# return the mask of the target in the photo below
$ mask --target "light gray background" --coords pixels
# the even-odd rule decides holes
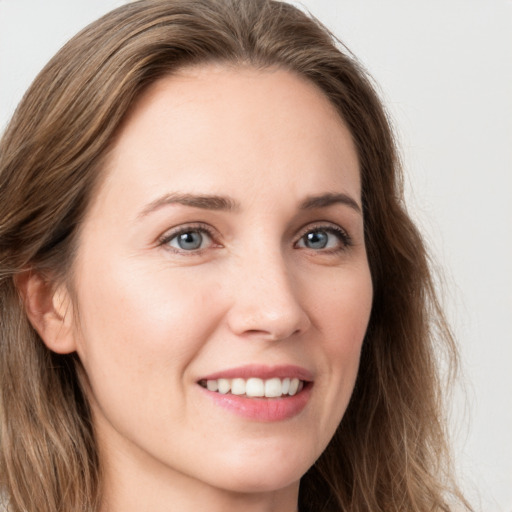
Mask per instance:
[[[489,512],[512,512],[512,84],[512,0],[360,0],[305,0],[301,3],[332,29],[360,59],[379,84],[381,93],[395,121],[407,174],[407,192],[412,214],[422,226],[445,279],[444,292],[447,310],[460,344],[465,375],[465,393],[459,389],[455,394],[452,426],[458,466],[464,487],[478,510]],[[37,72],[66,40],[93,19],[124,2],[111,0],[0,0],[0,130],[5,126],[15,106]]]

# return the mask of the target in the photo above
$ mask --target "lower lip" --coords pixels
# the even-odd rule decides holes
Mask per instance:
[[[201,387],[201,390],[205,393],[218,405],[242,417],[263,422],[273,422],[285,420],[293,417],[299,414],[306,406],[311,394],[312,383],[307,383],[301,391],[293,396],[285,396],[278,398],[249,398],[244,396],[229,394],[222,394],[217,392],[213,392]]]

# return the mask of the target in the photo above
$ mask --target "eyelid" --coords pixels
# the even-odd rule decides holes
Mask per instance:
[[[219,236],[216,230],[209,225],[201,222],[194,222],[187,224],[183,224],[167,230],[157,239],[157,245],[177,254],[191,256],[200,254],[212,247],[221,247],[222,245],[218,242]],[[352,240],[347,230],[335,223],[328,221],[320,221],[306,225],[300,229],[299,234],[294,245],[296,247],[306,234],[313,231],[325,231],[338,237],[340,243],[339,247],[318,250],[310,249],[316,252],[323,252],[324,254],[340,252],[353,245]],[[204,233],[209,237],[211,242],[208,247],[202,248],[195,250],[181,250],[168,244],[170,241],[181,234],[186,233],[192,231],[198,231]]]
[[[213,246],[220,247],[221,244],[217,242],[218,236],[215,230],[209,225],[199,222],[195,222],[193,223],[180,225],[174,228],[169,229],[160,236],[157,241],[157,245],[177,254],[181,254],[191,256],[200,254],[204,251]],[[188,251],[179,249],[170,245],[170,241],[180,235],[192,231],[197,231],[207,235],[210,238],[211,242],[208,247]]]
[[[338,236],[341,246],[336,248],[315,250],[316,252],[331,253],[342,251],[353,245],[352,239],[347,230],[336,224],[329,221],[319,221],[308,225],[307,225],[300,230],[298,238],[294,245],[298,244],[304,237],[308,233],[316,231],[325,231]],[[309,249],[306,246],[305,249]]]

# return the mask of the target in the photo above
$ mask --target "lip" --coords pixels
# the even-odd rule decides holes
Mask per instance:
[[[261,365],[248,365],[240,367],[224,370],[207,375],[198,380],[198,387],[201,392],[216,405],[238,416],[258,422],[276,422],[286,420],[294,417],[304,410],[310,398],[313,385],[313,376],[310,371],[298,366],[292,365],[269,366]],[[272,378],[297,378],[305,382],[303,389],[295,395],[276,398],[249,398],[242,395],[224,394],[211,391],[199,385],[199,381],[210,380],[240,378],[246,379],[256,377],[264,380]]]
[[[302,381],[313,382],[313,374],[308,370],[302,367],[294,365],[278,365],[274,366],[262,365],[255,365],[253,364],[219,371],[202,377],[197,381],[204,380],[216,380],[222,378],[230,379],[237,378],[247,379],[253,377],[260,378],[264,380],[274,378],[297,378]]]

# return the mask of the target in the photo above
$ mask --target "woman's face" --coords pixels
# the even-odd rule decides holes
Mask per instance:
[[[372,287],[364,242],[358,160],[350,133],[319,89],[286,71],[241,69],[210,66],[184,70],[178,75],[160,80],[143,95],[123,126],[107,163],[104,179],[83,224],[74,271],[75,304],[80,320],[75,329],[76,349],[88,375],[89,396],[107,478],[136,478],[139,483],[149,474],[191,488],[196,485],[245,492],[296,489],[298,481],[326,447],[342,417],[351,396],[372,301]]]

